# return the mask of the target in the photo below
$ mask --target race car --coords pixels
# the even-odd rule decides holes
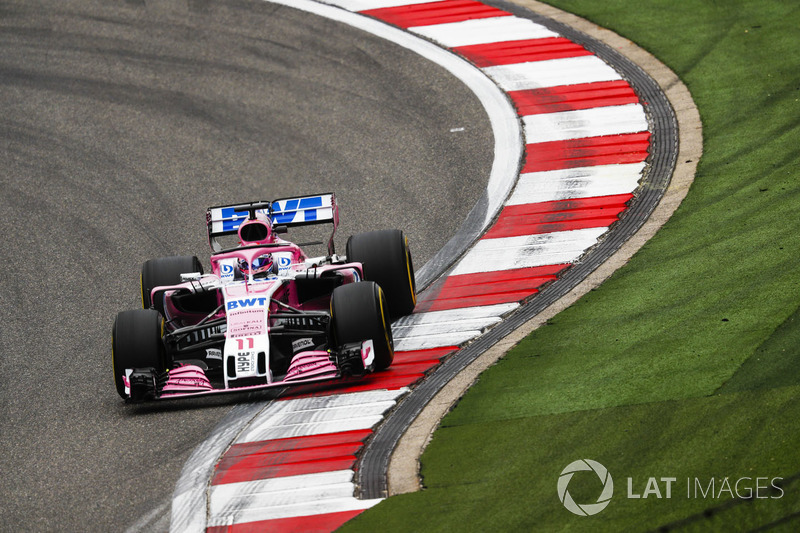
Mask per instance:
[[[206,214],[208,238],[212,251],[209,275],[196,256],[162,257],[144,262],[141,273],[142,308],[120,312],[114,321],[112,337],[112,363],[117,393],[129,403],[229,392],[238,392],[361,377],[388,368],[395,357],[390,321],[413,312],[416,302],[415,276],[407,239],[401,230],[381,230],[353,235],[347,240],[345,257],[335,254],[334,237],[339,219],[335,194],[325,194],[211,207]],[[282,239],[292,228],[320,224],[333,224],[325,256],[307,257],[300,245]],[[227,239],[234,245],[227,248],[222,243]]]

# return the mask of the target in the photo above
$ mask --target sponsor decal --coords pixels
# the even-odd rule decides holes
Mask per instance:
[[[204,388],[209,388],[208,382],[202,379],[198,378],[171,378],[166,385],[171,386],[186,386]]]
[[[222,231],[228,232],[237,230],[241,223],[247,219],[250,214],[246,211],[237,211],[233,208],[228,207],[220,209],[220,215],[222,219]]]
[[[236,310],[228,314],[228,322],[227,337],[245,337],[263,335],[266,333],[265,317],[265,311],[262,307],[255,309],[248,309]]]
[[[284,202],[282,206],[280,202],[275,202],[274,224],[286,224],[294,222],[309,222],[318,220],[316,208],[323,207],[323,196],[317,196],[315,197],[309,197],[298,199],[291,199]]]
[[[211,348],[207,348],[206,351],[206,358],[209,359],[215,359],[222,360],[222,351],[221,349]]]
[[[249,374],[253,372],[254,366],[254,352],[238,352],[236,356],[236,369],[237,375],[242,374]]]
[[[264,307],[269,300],[269,298],[265,297],[253,297],[255,298],[250,298],[234,300],[228,301],[226,307],[228,310],[239,309],[245,309],[249,307]]]
[[[278,265],[278,275],[287,275],[291,265],[291,258],[285,255],[281,255],[277,257]]]
[[[306,349],[313,348],[314,344],[311,338],[302,338],[296,340],[292,342],[292,348],[294,353],[301,351]]]
[[[220,263],[220,279],[223,281],[231,281],[234,277],[235,269],[233,264],[229,263]]]
[[[330,363],[326,361],[312,361],[314,362],[303,363],[296,366],[292,366],[289,371],[289,375],[295,376],[306,373],[323,368],[330,365]]]

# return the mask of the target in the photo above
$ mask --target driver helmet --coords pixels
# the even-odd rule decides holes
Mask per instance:
[[[254,277],[260,274],[265,275],[269,274],[273,269],[274,262],[271,254],[264,254],[254,259],[252,265],[252,274]],[[243,275],[247,276],[250,272],[250,269],[247,263],[244,259],[240,259],[238,263],[239,268]]]

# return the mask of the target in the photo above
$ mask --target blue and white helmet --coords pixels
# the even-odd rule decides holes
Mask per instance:
[[[274,262],[272,254],[264,254],[254,259],[252,265],[252,275],[255,276],[259,274],[264,274],[273,271]],[[238,262],[238,267],[242,274],[246,276],[250,274],[250,267],[244,259],[240,259]]]

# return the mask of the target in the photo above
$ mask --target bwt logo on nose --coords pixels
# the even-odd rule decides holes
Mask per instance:
[[[239,300],[232,300],[227,303],[227,310],[230,310],[249,307],[264,306],[269,298],[263,297],[257,297],[259,298],[254,298]]]

